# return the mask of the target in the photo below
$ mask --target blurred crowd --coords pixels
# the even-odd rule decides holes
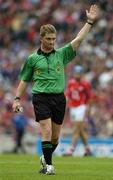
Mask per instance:
[[[39,34],[39,30],[41,25],[49,23],[53,24],[57,30],[57,35],[56,48],[62,46],[73,39],[75,37],[86,21],[85,10],[89,8],[91,4],[97,1],[91,0],[92,1],[86,0],[42,0],[0,0],[0,133],[12,133],[14,130],[12,121],[14,117],[14,113],[12,111],[12,104],[14,97],[16,87],[17,89],[18,79],[18,75],[20,71],[21,67],[23,63],[31,52],[37,50],[40,45]],[[113,137],[113,7],[113,0],[98,0],[97,3],[99,4],[100,10],[100,16],[98,21],[93,25],[93,29],[88,35],[85,41],[81,45],[77,53],[75,60],[68,65],[65,70],[66,72],[66,85],[72,74],[72,67],[76,64],[83,64],[85,68],[85,78],[91,82],[93,88],[97,95],[97,99],[92,107],[91,114],[88,120],[89,128],[89,132],[91,136],[96,136]],[[23,114],[27,118],[28,124],[32,127],[27,130],[34,134],[35,123],[31,100],[31,85],[29,84],[26,92],[22,99],[24,110]],[[64,129],[70,127],[68,113],[66,112],[64,127]]]

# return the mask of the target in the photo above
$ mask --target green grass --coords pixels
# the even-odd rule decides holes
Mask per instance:
[[[48,175],[42,175],[38,174],[38,169],[40,168],[39,161],[39,157],[32,155],[21,155],[5,154],[1,154],[0,157],[0,180],[52,180],[50,179],[58,180],[112,180],[113,178],[113,160],[112,158],[108,158],[82,157],[54,157],[54,164],[56,172],[56,175],[52,176]]]

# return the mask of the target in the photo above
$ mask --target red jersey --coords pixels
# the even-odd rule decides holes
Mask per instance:
[[[72,80],[69,80],[68,86],[66,90],[66,96],[68,100],[68,106],[71,107],[76,107],[81,105],[86,104],[88,103],[90,98],[91,98],[91,87],[90,83],[86,81],[81,79],[80,81],[76,81],[75,79],[70,79]]]

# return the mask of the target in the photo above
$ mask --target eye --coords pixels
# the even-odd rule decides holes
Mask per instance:
[[[56,38],[45,38],[50,41],[51,40],[55,41]]]

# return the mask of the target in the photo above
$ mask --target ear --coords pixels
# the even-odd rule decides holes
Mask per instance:
[[[43,42],[41,41],[45,38],[44,37],[40,37],[40,41]]]
[[[40,42],[42,42],[42,37],[40,37]]]

